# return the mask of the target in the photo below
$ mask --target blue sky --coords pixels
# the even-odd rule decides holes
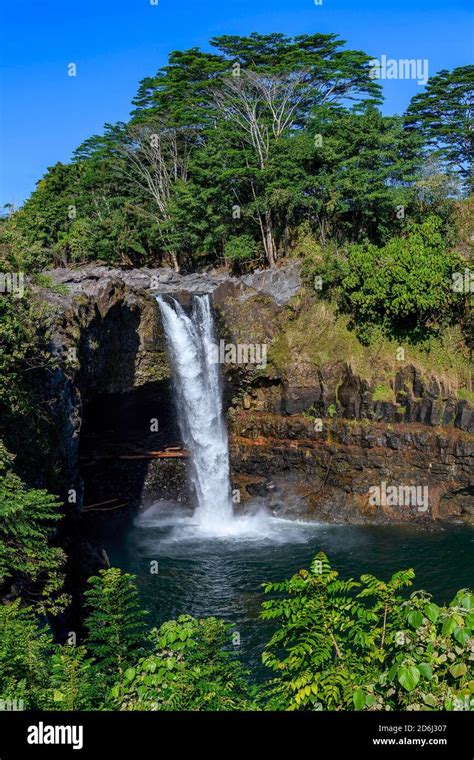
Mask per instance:
[[[17,206],[26,199],[48,167],[58,161],[68,161],[73,150],[89,135],[100,132],[104,123],[127,118],[140,79],[152,74],[166,62],[168,51],[196,46],[206,49],[208,40],[215,35],[280,31],[289,35],[318,32],[334,32],[347,41],[347,47],[361,49],[375,57],[414,58],[428,59],[430,76],[441,69],[464,65],[473,61],[473,5],[471,0],[324,0],[320,6],[312,0],[159,0],[156,6],[148,0],[9,0],[2,10],[1,53],[0,172],[0,205],[13,201]],[[420,87],[415,81],[397,80],[384,83],[386,113],[401,113]],[[77,64],[77,78],[67,77],[67,66],[71,61]]]

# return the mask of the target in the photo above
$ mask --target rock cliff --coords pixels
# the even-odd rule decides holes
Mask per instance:
[[[187,499],[185,480],[185,452],[181,451],[172,398],[172,378],[155,295],[175,295],[185,306],[193,293],[210,293],[215,311],[218,337],[225,346],[265,346],[265,361],[223,362],[225,402],[229,413],[233,475],[244,504],[248,498],[272,497],[275,510],[327,521],[372,522],[442,519],[473,520],[474,487],[472,479],[474,411],[445,375],[408,358],[387,363],[354,342],[348,330],[341,331],[328,307],[302,286],[297,262],[288,267],[237,278],[222,274],[198,274],[182,276],[165,269],[124,270],[93,266],[47,272],[54,286],[38,294],[49,304],[53,326],[51,349],[58,359],[58,368],[49,382],[56,399],[57,457],[61,464],[64,492],[77,491],[77,508],[111,497],[135,506],[146,496]],[[370,504],[369,487],[381,483],[429,486],[430,502],[428,510]],[[158,431],[149,423],[159,421]]]

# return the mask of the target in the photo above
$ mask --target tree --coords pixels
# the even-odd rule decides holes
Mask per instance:
[[[474,64],[453,69],[452,71],[442,70],[429,80],[425,91],[414,96],[410,103],[406,117],[407,128],[411,130],[420,130],[426,138],[428,149],[444,159],[450,169],[458,172],[468,185],[472,184],[473,174],[474,139],[473,123],[474,115]]]
[[[421,144],[419,135],[404,130],[402,118],[384,116],[373,103],[367,103],[350,110],[344,108],[320,110],[315,114],[310,126],[311,134],[321,137],[321,146],[314,152],[311,163],[307,163],[307,188],[305,193],[307,213],[323,244],[330,240],[358,242],[367,239],[376,244],[384,244],[391,236],[402,233],[414,203],[414,185],[419,171]]]
[[[272,212],[272,194],[267,190],[278,162],[275,154],[282,139],[307,126],[311,113],[316,109],[335,103],[342,98],[354,98],[365,92],[377,99],[378,89],[373,87],[368,74],[368,57],[353,51],[338,52],[339,42],[331,35],[306,35],[292,39],[279,35],[253,35],[248,38],[228,37],[212,40],[215,46],[235,56],[234,66],[217,82],[212,91],[213,100],[220,117],[224,122],[223,132],[228,142],[227,153],[238,159],[233,190],[238,207],[243,210],[246,202],[240,196],[238,187],[243,183],[248,185],[251,215],[257,220],[267,261],[270,267],[274,266],[278,248],[275,238],[275,224]],[[230,168],[226,160],[225,172],[229,177]],[[236,143],[239,151],[228,152]],[[351,64],[352,75],[348,74]]]
[[[388,334],[411,335],[413,339],[426,337],[428,330],[437,324],[450,323],[462,314],[463,299],[453,291],[453,274],[461,267],[458,254],[446,250],[439,219],[431,216],[421,224],[413,224],[407,231],[405,237],[391,239],[382,249],[370,244],[352,246],[342,267],[343,273],[340,286],[340,296],[343,309],[352,315],[362,337],[364,327],[371,324],[381,326]]]
[[[170,245],[173,226],[173,220],[169,210],[174,185],[187,182],[189,159],[192,143],[191,138],[184,130],[166,126],[164,122],[151,123],[134,125],[130,127],[127,134],[128,139],[118,147],[125,159],[124,171],[128,171],[141,190],[151,198],[154,208],[154,218],[165,248],[169,254],[175,271],[180,271],[178,252]]]
[[[85,626],[88,633],[86,641],[87,647],[95,658],[106,683],[112,683],[139,655],[144,643],[144,618],[147,613],[142,610],[133,576],[122,572],[118,569],[112,568],[100,571],[99,575],[89,579],[89,586],[84,595],[89,612],[85,621]]]
[[[79,167],[75,164],[64,164],[58,161],[54,166],[50,167],[44,177],[38,181],[36,189],[20,210],[10,218],[11,224],[23,238],[22,243],[23,255],[27,263],[35,269],[44,267],[49,263],[56,265],[68,265],[68,247],[62,243],[62,237],[71,229],[74,213],[72,209],[77,208],[80,177]],[[31,254],[29,249],[33,246],[35,260],[31,262]]]
[[[129,121],[105,125],[103,134],[90,137],[75,151],[72,163],[52,166],[23,207],[0,224],[0,255],[8,249],[10,262],[29,271],[81,261],[117,262],[127,266],[167,264],[185,270],[223,263],[236,269],[274,263],[291,252],[302,229],[308,229],[320,245],[370,242],[383,247],[393,236],[406,234],[405,218],[421,222],[433,212],[443,218],[448,236],[456,190],[452,171],[466,180],[471,170],[472,67],[468,66],[435,75],[424,92],[413,99],[407,118],[383,116],[376,106],[382,101],[380,85],[371,77],[371,58],[362,51],[344,49],[345,43],[334,34],[286,35],[253,33],[248,36],[222,36],[211,39],[212,53],[193,49],[171,52],[167,65],[140,83]],[[433,174],[433,161],[421,173],[425,143],[428,157],[441,165]]]
[[[284,134],[291,131],[299,108],[305,98],[304,85],[304,72],[289,73],[285,76],[272,74],[260,74],[251,70],[239,73],[239,76],[228,76],[214,92],[215,103],[225,121],[235,128],[239,136],[250,148],[253,155],[254,170],[248,165],[249,170],[248,178],[266,257],[271,268],[276,264],[276,248],[271,209],[268,203],[258,204],[259,180],[264,178],[270,162],[272,141],[279,141]]]

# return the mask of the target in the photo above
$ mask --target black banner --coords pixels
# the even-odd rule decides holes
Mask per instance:
[[[248,753],[257,747],[267,755],[274,750],[281,754],[283,743],[297,751],[306,745],[314,758],[332,751],[338,756],[403,757],[473,759],[473,729],[472,712],[434,713],[430,712],[378,713],[331,712],[295,713],[156,713],[50,712],[0,712],[0,760],[16,760],[23,757],[94,758],[101,756],[118,760],[129,758],[136,760],[150,752],[157,757],[175,747],[181,757],[184,751],[226,755],[229,749]]]

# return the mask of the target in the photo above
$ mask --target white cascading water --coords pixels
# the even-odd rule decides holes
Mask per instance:
[[[190,453],[190,476],[197,498],[196,520],[204,530],[220,531],[225,532],[233,518],[230,478],[228,439],[223,414],[219,367],[213,358],[211,348],[214,343],[213,317],[209,297],[205,295],[193,296],[192,313],[189,317],[176,299],[170,297],[169,302],[158,295],[157,300],[160,308],[174,373],[178,420],[184,444]]]

